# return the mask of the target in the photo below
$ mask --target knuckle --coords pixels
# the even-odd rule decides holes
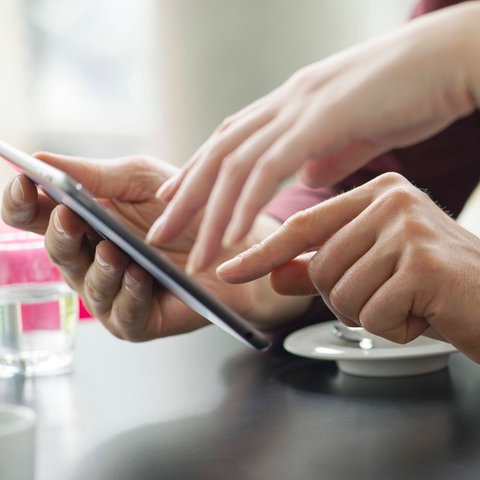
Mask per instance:
[[[439,274],[443,267],[443,261],[441,256],[437,255],[435,249],[427,245],[413,247],[408,256],[406,270],[407,273],[414,278],[421,279],[427,279]]]
[[[381,337],[386,338],[393,341],[392,335],[382,322],[374,315],[371,314],[363,309],[359,312],[359,317],[358,319],[360,324],[366,331],[370,333]]]
[[[228,115],[222,120],[216,129],[217,132],[221,132],[228,128],[235,120],[235,115]]]
[[[329,301],[332,306],[335,310],[341,314],[346,314],[346,305],[344,292],[344,288],[339,288],[335,286],[335,287],[331,289],[328,295]]]
[[[301,68],[291,75],[287,83],[290,86],[295,90],[310,90],[312,83],[312,66],[306,66]]]
[[[411,212],[419,204],[429,198],[425,192],[416,187],[404,177],[400,174],[395,172],[389,172],[378,177],[374,180],[378,192],[377,197],[380,205],[388,209],[396,209],[400,212],[405,211],[411,216]]]
[[[403,186],[396,185],[396,186],[390,188],[382,195],[380,204],[388,211],[392,211],[401,212],[410,209],[415,199],[410,188],[406,188]]]
[[[262,158],[258,163],[256,167],[257,174],[262,178],[268,179],[269,183],[277,182],[278,183],[281,179],[278,174],[279,174],[279,169],[274,155],[269,155]]]
[[[140,341],[135,332],[133,319],[128,317],[127,315],[123,315],[121,311],[112,312],[112,317],[111,321],[114,323],[118,336],[122,339],[128,341]]]
[[[111,321],[115,326],[118,336],[124,340],[132,342],[142,342],[148,339],[144,326],[145,326],[144,316],[138,312],[134,312],[124,308],[118,307],[120,308],[112,308],[111,317]]]
[[[399,173],[395,172],[386,172],[376,177],[375,181],[379,187],[384,188],[389,188],[393,186],[400,185],[411,185],[409,181],[405,177]]]
[[[299,211],[284,221],[279,230],[279,232],[282,237],[284,242],[294,245],[300,245],[305,249],[309,249],[313,246],[312,241],[312,235],[315,231],[316,222],[315,213],[309,209],[307,210]]]
[[[308,210],[302,210],[290,216],[282,225],[281,228],[287,233],[291,231],[293,232],[300,231],[308,231],[314,226],[314,222],[313,222]]]
[[[109,309],[111,302],[111,297],[102,286],[95,283],[91,282],[86,278],[84,284],[84,291],[89,303],[95,310],[103,313]]]
[[[225,135],[221,134],[214,140],[210,143],[207,149],[203,152],[202,159],[201,163],[210,162],[216,163],[219,159],[223,159],[225,162],[225,149],[224,145],[225,139]]]
[[[321,250],[319,250],[310,261],[307,266],[307,273],[310,279],[315,286],[319,293],[328,293],[331,289],[331,284],[330,280],[325,272],[323,266],[326,260]]]
[[[418,214],[419,206],[423,200],[425,194],[410,184],[397,185],[391,186],[378,196],[375,205],[386,218],[392,218],[392,214],[394,215],[395,223],[399,228],[404,230],[408,229],[415,233],[422,225],[427,223],[419,219],[423,216]]]
[[[234,177],[238,177],[244,170],[245,166],[244,165],[243,158],[241,154],[237,152],[232,152],[224,158],[221,169],[221,173],[226,176],[230,178]]]
[[[45,241],[45,248],[50,259],[59,269],[66,269],[70,266],[68,261],[67,261],[60,255],[58,255],[58,252],[49,248],[48,247],[47,243]]]
[[[76,234],[72,235],[66,234],[59,234],[55,228],[49,227],[44,238],[44,246],[49,256],[56,265],[62,267],[69,268],[78,261],[79,255],[79,247],[80,237]]]
[[[77,285],[80,278],[80,282],[84,274],[84,266],[80,263],[76,263],[72,261],[67,261],[58,257],[53,256],[49,254],[49,257],[54,265],[57,267],[61,274],[64,279],[73,285]]]
[[[78,250],[74,249],[71,251],[66,251],[48,240],[48,237],[45,237],[45,249],[51,261],[60,271],[64,277],[69,277],[72,279],[79,279],[83,278],[86,269],[86,265],[84,261],[82,261],[84,258]]]
[[[3,200],[0,196],[1,212],[0,218],[1,217],[5,223],[19,229],[30,230],[32,228],[37,210],[34,204],[24,200],[21,204],[13,203],[12,199],[7,196],[10,195],[8,187],[4,190]]]
[[[420,219],[411,217],[407,217],[403,219],[401,226],[404,236],[408,239],[412,240],[415,247],[419,252],[424,251],[424,253],[428,253],[428,248],[426,251],[423,242],[418,241],[421,239],[427,239],[432,236],[433,232],[429,225],[427,225]]]

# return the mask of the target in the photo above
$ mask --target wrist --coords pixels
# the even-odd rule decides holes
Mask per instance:
[[[478,53],[480,49],[480,0],[463,2],[414,19],[401,32],[400,37],[395,40],[415,61],[413,65],[418,82],[429,87],[428,93],[432,100],[433,113],[449,122],[468,115],[474,111],[479,104],[480,94],[480,67],[478,63]]]

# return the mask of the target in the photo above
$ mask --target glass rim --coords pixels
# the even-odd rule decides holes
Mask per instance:
[[[11,251],[28,249],[37,248],[44,248],[44,237],[38,234],[32,232],[22,231],[12,232],[0,233],[0,251]]]

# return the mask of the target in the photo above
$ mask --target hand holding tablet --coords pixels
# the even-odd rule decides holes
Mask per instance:
[[[211,322],[219,326],[245,343],[262,351],[270,346],[270,342],[263,334],[251,326],[247,321],[189,277],[157,249],[148,244],[138,235],[132,231],[104,207],[75,179],[58,169],[7,144],[0,141],[0,155],[18,167],[57,202],[66,205],[86,221],[101,235],[114,243],[150,274],[157,281],[195,311]]]

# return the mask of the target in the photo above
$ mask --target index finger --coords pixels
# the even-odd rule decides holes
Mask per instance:
[[[330,199],[320,204],[295,214],[286,221],[279,229],[264,240],[219,266],[217,270],[217,275],[220,279],[229,283],[243,283],[263,276],[308,250],[315,249],[326,241],[335,233],[357,216],[371,203],[372,197],[371,185],[365,184],[364,186]]]

